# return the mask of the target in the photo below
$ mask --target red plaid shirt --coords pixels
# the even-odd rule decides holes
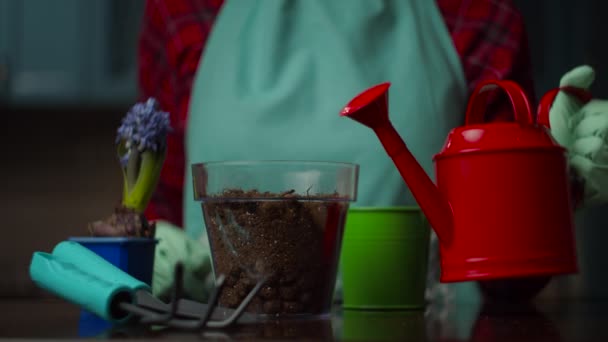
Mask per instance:
[[[149,97],[157,98],[162,108],[170,113],[174,131],[168,138],[168,152],[157,189],[146,211],[148,219],[164,219],[182,227],[182,200],[185,164],[184,145],[184,135],[192,83],[204,45],[224,0],[147,0],[139,43],[139,81],[142,99]],[[510,79],[519,83],[534,101],[534,97],[526,38],[521,16],[510,0],[436,0],[461,60],[469,89],[473,89],[480,81],[490,79]],[[492,108],[488,109],[488,113],[499,113],[493,118],[498,120],[510,117],[510,108],[501,96],[492,100]]]

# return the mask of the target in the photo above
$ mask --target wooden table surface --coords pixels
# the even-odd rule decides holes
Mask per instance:
[[[169,340],[198,340],[211,339],[234,340],[291,340],[295,339],[316,340],[367,340],[436,341],[608,341],[608,301],[571,301],[561,300],[536,302],[532,305],[512,304],[488,305],[460,303],[447,308],[431,306],[424,311],[388,312],[341,311],[338,306],[330,319],[306,321],[273,321],[257,324],[241,324],[228,331],[207,331],[198,333],[161,329],[148,329],[136,326],[117,328],[86,327],[80,320],[80,310],[75,306],[60,300],[50,299],[16,299],[0,300],[0,338],[16,338],[34,340],[64,340],[85,338],[102,339],[128,339],[139,338]]]

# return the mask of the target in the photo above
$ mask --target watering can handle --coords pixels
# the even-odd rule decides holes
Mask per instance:
[[[551,107],[557,95],[561,90],[571,95],[575,96],[578,100],[584,104],[588,103],[592,98],[592,94],[587,90],[580,88],[569,86],[563,86],[556,88],[552,89],[545,94],[541,99],[538,106],[537,111],[537,120],[538,124],[542,125],[550,129],[550,125],[549,116]]]
[[[465,124],[468,125],[484,123],[485,114],[488,97],[495,88],[501,88],[507,95],[511,103],[516,121],[522,124],[532,124],[534,123],[529,102],[527,97],[524,92],[518,84],[512,81],[506,80],[488,80],[479,83],[473,92],[469,100],[466,113]]]

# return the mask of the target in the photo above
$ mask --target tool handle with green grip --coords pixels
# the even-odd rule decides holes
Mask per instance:
[[[133,277],[112,264],[94,252],[87,248],[77,242],[71,241],[63,241],[55,246],[52,253],[54,257],[58,260],[75,264],[81,269],[87,271],[94,272],[96,276],[110,282],[119,284],[129,287],[132,291],[143,290],[150,291],[150,287],[145,283]]]
[[[52,254],[41,252],[34,252],[30,267],[30,276],[36,285],[58,296],[91,312],[108,321],[118,323],[126,321],[130,315],[119,307],[121,302],[134,303],[134,295],[131,289],[123,284],[111,281],[85,271],[72,263],[57,259]]]

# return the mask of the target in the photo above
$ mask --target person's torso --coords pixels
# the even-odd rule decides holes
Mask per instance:
[[[186,156],[185,223],[187,231],[196,237],[204,230],[200,207],[193,200],[189,164],[206,161],[233,160],[317,160],[358,163],[361,167],[357,206],[377,206],[414,205],[414,200],[390,159],[373,133],[367,128],[339,116],[340,109],[354,96],[368,87],[387,81],[392,83],[389,98],[391,120],[414,154],[429,174],[433,174],[432,155],[439,151],[449,130],[461,123],[465,100],[466,86],[459,59],[435,3],[424,0],[392,0],[340,1],[304,0],[283,2],[271,0],[252,0],[247,2],[227,1],[221,11],[202,57],[192,93],[187,132]]]

